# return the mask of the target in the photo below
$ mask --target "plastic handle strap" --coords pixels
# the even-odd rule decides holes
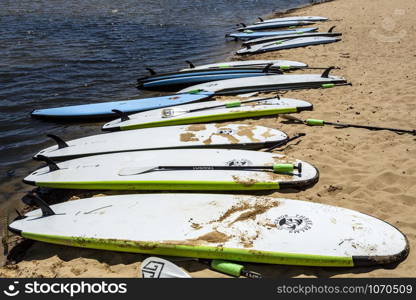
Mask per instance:
[[[226,103],[225,106],[226,108],[230,108],[237,107],[241,106],[241,102],[240,101],[236,101],[234,102]]]
[[[282,44],[284,42],[282,41],[278,41],[274,43],[277,45]]]
[[[274,164],[273,167],[273,171],[275,172],[284,173],[288,173],[293,172],[294,168],[295,167],[291,164]]]
[[[324,88],[331,88],[335,86],[335,84],[333,83],[324,83],[326,84],[322,84],[321,87]]]
[[[219,68],[226,68],[230,67],[230,65],[218,65]]]
[[[243,266],[235,263],[233,263],[226,261],[215,259],[211,261],[211,266],[213,269],[223,273],[237,277],[239,277],[243,268]]]
[[[283,70],[287,70],[291,68],[290,66],[279,66],[279,68]]]
[[[203,90],[197,89],[193,90],[192,90],[187,93],[191,94],[197,94],[201,92]]]
[[[308,119],[304,122],[308,125],[313,126],[322,126],[324,125],[324,121],[323,120],[315,119]]]

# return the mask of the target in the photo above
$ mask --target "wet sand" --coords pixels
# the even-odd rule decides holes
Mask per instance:
[[[312,66],[337,66],[342,68],[332,73],[348,78],[354,85],[322,90],[307,90],[287,93],[286,96],[305,100],[314,104],[314,111],[300,113],[299,118],[317,118],[329,121],[412,129],[416,129],[416,87],[415,22],[416,8],[413,0],[379,1],[339,0],[295,10],[286,15],[318,15],[330,17],[333,21],[318,24],[322,32],[334,25],[343,34],[341,42],[325,45],[248,56],[243,59],[285,59],[305,62]],[[265,118],[232,122],[267,126],[280,129],[291,135],[303,131],[307,135],[298,143],[294,143],[284,149],[284,153],[312,163],[321,171],[320,181],[312,188],[301,192],[273,193],[272,196],[306,200],[349,208],[372,215],[386,221],[399,228],[408,238],[410,245],[410,256],[395,268],[328,268],[246,264],[248,268],[260,272],[267,277],[410,277],[416,275],[416,255],[414,251],[416,244],[416,160],[415,136],[401,135],[385,131],[377,132],[351,128],[337,129],[330,126],[320,127],[308,127],[303,125],[285,124],[281,118]],[[73,248],[35,242],[27,251],[20,262],[0,268],[0,277],[138,277],[140,261],[144,259],[142,255]],[[179,258],[175,262],[196,277],[228,277],[194,261],[183,261]]]

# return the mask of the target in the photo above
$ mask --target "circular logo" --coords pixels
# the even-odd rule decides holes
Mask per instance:
[[[288,233],[299,233],[311,229],[313,223],[308,217],[301,215],[295,214],[297,215],[292,216],[288,215],[283,215],[279,217],[275,220],[275,224],[276,224],[278,230],[286,230],[290,232]]]
[[[218,134],[232,135],[234,132],[234,130],[230,128],[220,128],[217,133]]]
[[[252,165],[252,162],[246,159],[234,159],[230,161],[225,162],[227,166],[236,166],[240,167],[244,166],[248,166]]]

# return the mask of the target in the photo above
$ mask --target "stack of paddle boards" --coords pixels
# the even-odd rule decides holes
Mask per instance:
[[[139,78],[138,88],[176,91],[181,90],[175,94],[158,97],[33,110],[32,116],[49,119],[81,119],[118,118],[103,125],[104,131],[116,131],[69,140],[53,134],[47,135],[54,144],[36,153],[33,158],[43,165],[25,177],[24,183],[51,189],[156,191],[171,192],[160,194],[149,193],[95,197],[49,205],[35,193],[30,193],[22,199],[25,203],[39,208],[17,218],[9,226],[9,230],[25,238],[56,244],[98,249],[139,253],[274,264],[334,267],[352,267],[398,263],[405,259],[409,251],[407,239],[398,229],[376,218],[343,208],[304,201],[255,196],[208,193],[223,191],[272,191],[286,189],[294,191],[311,187],[319,180],[319,170],[310,162],[270,151],[304,134],[290,137],[277,129],[248,124],[216,123],[211,122],[302,112],[313,108],[312,104],[306,101],[276,96],[257,96],[258,91],[269,91],[329,87],[348,84],[345,78],[328,74],[334,67],[327,68],[322,74],[282,74],[282,70],[307,69],[308,65],[301,62],[281,60],[251,60],[216,63],[196,66],[188,60],[189,68],[169,73],[157,73],[149,68],[150,76]],[[334,40],[335,33],[312,33],[318,28],[303,28],[278,31],[252,31],[310,24],[327,20],[322,17],[307,16],[262,20],[228,36],[243,39],[255,39],[245,43],[247,52],[260,52],[310,44],[312,40],[322,43]],[[219,95],[238,95],[229,100],[220,100]],[[178,191],[199,191],[199,194],[179,194]]]

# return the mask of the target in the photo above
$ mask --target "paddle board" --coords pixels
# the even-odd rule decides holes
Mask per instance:
[[[200,70],[206,70],[224,68],[244,68],[248,67],[252,68],[254,67],[263,69],[266,65],[272,64],[271,68],[279,68],[282,66],[293,68],[304,68],[308,66],[307,64],[301,62],[285,60],[247,60],[243,61],[238,61],[222,62],[210,64],[195,66],[189,61],[190,67],[179,71]]]
[[[237,29],[238,30],[259,30],[268,29],[279,28],[295,26],[302,26],[314,24],[314,22],[304,21],[284,21],[280,22],[269,22],[257,23],[253,25],[250,25],[246,26],[244,24],[240,24],[245,26]]]
[[[326,36],[330,37],[341,36],[342,34],[343,33],[333,32],[332,31],[335,26],[334,26],[330,28],[328,32],[310,32],[297,34],[293,34],[277,36],[266,37],[244,41],[242,44],[244,45],[248,45],[259,44],[268,42],[284,40],[288,39],[292,39],[302,37]]]
[[[289,89],[316,88],[322,87],[322,84],[335,83],[347,83],[344,78],[337,76],[329,75],[326,77],[320,74],[298,74],[294,75],[270,75],[258,77],[221,80],[192,86],[181,90],[179,93],[188,92],[194,90],[202,90],[212,92],[218,95],[223,95],[241,93],[246,93],[256,91],[284,90]]]
[[[129,100],[104,102],[89,104],[68,106],[44,109],[36,109],[30,114],[34,117],[46,119],[61,119],[65,120],[76,119],[103,119],[118,116],[115,112],[111,111],[115,109],[127,113],[132,113],[164,107],[166,107],[199,101],[207,99],[211,97],[214,93],[203,91],[198,91],[194,90],[187,93],[164,96]]]
[[[277,198],[240,195],[210,194],[185,194],[166,193],[162,194],[138,194],[96,197],[70,201],[43,207],[53,211],[43,215],[40,209],[36,209],[13,221],[9,226],[9,230],[25,238],[48,243],[77,247],[155,255],[177,256],[210,259],[221,259],[245,262],[288,265],[331,267],[356,267],[391,264],[403,261],[409,253],[409,244],[404,234],[391,225],[377,218],[349,209],[312,202]]]
[[[315,16],[293,16],[291,17],[283,17],[268,19],[264,20],[260,18],[260,22],[256,22],[256,24],[259,24],[271,22],[280,22],[299,21],[309,21],[313,22],[326,21],[329,19],[325,17]]]
[[[238,39],[250,39],[271,36],[283,35],[300,33],[305,32],[315,31],[319,28],[315,27],[311,27],[309,28],[301,28],[294,30],[269,31],[258,31],[246,30],[242,32],[227,34],[226,37],[230,37]]]
[[[188,71],[183,71],[160,74],[155,74],[137,79],[137,89],[173,91],[193,85],[212,81],[246,77],[262,76],[266,74],[280,74],[283,72],[278,69],[274,68],[260,69],[262,68],[221,68],[205,70],[198,70],[192,69]]]
[[[182,149],[178,150],[160,150],[128,152],[90,156],[66,161],[56,164],[49,161],[49,166],[36,170],[24,179],[25,183],[43,187],[71,189],[132,190],[210,190],[214,191],[229,190],[272,190],[286,188],[304,187],[316,182],[318,178],[318,171],[311,164],[277,154],[265,152],[242,150],[218,149]],[[267,166],[271,168],[277,164],[301,164],[301,170],[297,169],[286,173],[276,173],[270,170],[247,169],[251,166]],[[160,166],[179,166],[192,167],[192,170],[173,170],[165,168],[161,170],[152,170]],[[209,166],[232,167],[246,167],[246,169],[230,170],[214,170]]]
[[[265,52],[282,50],[286,49],[316,45],[325,44],[336,42],[341,40],[340,38],[316,36],[317,37],[300,37],[298,38],[285,40],[268,42],[254,45],[246,45],[246,47],[239,50],[235,53],[240,55],[247,54],[261,53]]]
[[[287,135],[281,131],[271,128],[260,126],[241,124],[197,124],[193,125],[173,126],[162,128],[151,128],[95,135],[63,142],[65,144],[55,145],[42,150],[35,155],[43,155],[56,160],[63,160],[86,156],[110,153],[160,149],[185,148],[233,148],[258,149],[276,144],[287,140]]]
[[[166,110],[160,109],[140,113],[129,115],[127,120],[117,119],[103,125],[102,129],[107,131],[126,130],[153,127],[178,125],[187,124],[200,123],[256,117],[275,115],[282,113],[293,113],[305,110],[312,110],[313,106],[308,102],[300,100],[287,98],[274,98],[262,101],[259,97],[259,102],[247,103],[237,107],[227,107],[204,110],[186,113],[175,113],[171,116],[166,116]],[[201,103],[195,103],[178,107],[181,111],[185,111],[203,108],[208,108],[219,104],[232,103],[229,101],[225,102],[213,101],[208,101]],[[174,108],[173,112],[177,111]]]

